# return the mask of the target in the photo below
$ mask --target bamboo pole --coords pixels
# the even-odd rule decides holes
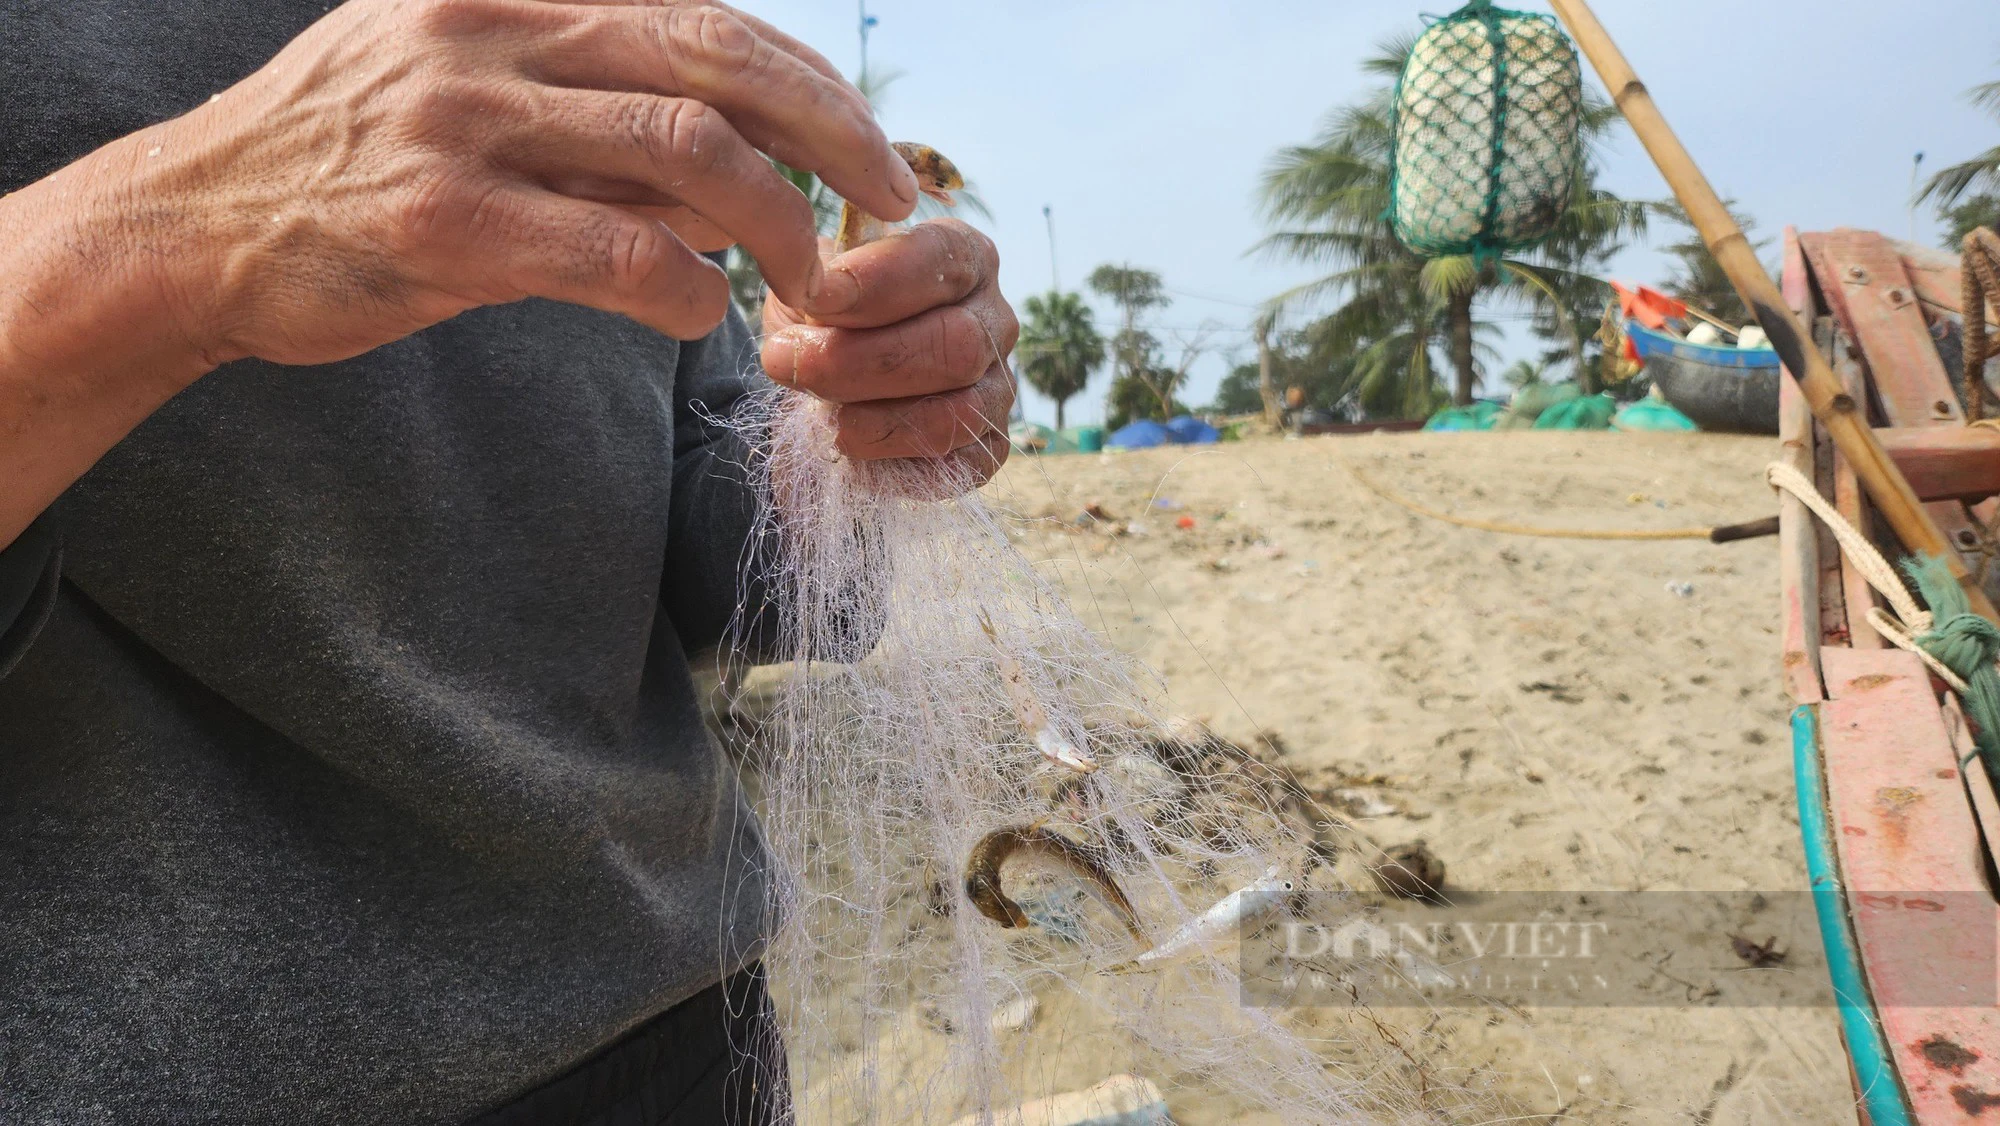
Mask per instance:
[[[1756,317],[1807,401],[1877,508],[1909,551],[1943,556],[1964,589],[1975,612],[2000,625],[2000,614],[1926,511],[1914,491],[1868,427],[1863,405],[1845,392],[1840,381],[1789,308],[1726,207],[1662,115],[1647,90],[1585,0],[1550,0],[1551,5],[1579,44],[1693,222],[1709,250]]]

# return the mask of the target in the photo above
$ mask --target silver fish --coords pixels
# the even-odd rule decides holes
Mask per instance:
[[[1229,894],[1200,916],[1186,924],[1153,948],[1128,961],[1109,968],[1113,972],[1149,968],[1203,948],[1261,922],[1272,914],[1295,889],[1295,881],[1280,877],[1275,867],[1256,881]]]

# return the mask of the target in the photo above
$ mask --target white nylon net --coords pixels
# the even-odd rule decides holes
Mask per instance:
[[[1156,681],[1083,625],[1058,592],[1011,544],[1005,521],[946,466],[855,462],[834,456],[823,408],[789,391],[755,400],[733,423],[752,437],[780,548],[762,578],[785,611],[785,674],[772,678],[743,757],[774,859],[781,924],[764,956],[780,1006],[798,1121],[816,1123],[1013,1122],[1019,1102],[1126,1070],[1158,1082],[1174,1105],[1197,1098],[1262,1109],[1277,1123],[1482,1121],[1483,1094],[1417,1066],[1371,1012],[1264,1008],[1244,1002],[1235,916],[1337,918],[1344,898],[1330,861],[1340,829],[1284,772],[1202,731],[1170,728]],[[967,873],[977,854],[1028,925],[1006,926],[1007,909],[985,894],[986,913],[968,897]],[[1086,754],[1098,769],[1085,774],[1056,760]]]

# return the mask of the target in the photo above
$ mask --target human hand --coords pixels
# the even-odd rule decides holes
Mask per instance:
[[[351,0],[302,34],[260,71],[191,114],[125,139],[122,152],[103,157],[131,174],[111,177],[154,267],[173,272],[153,288],[167,295],[176,327],[212,364],[248,355],[303,365],[353,356],[476,306],[540,296],[622,313],[680,339],[704,336],[721,320],[730,298],[726,277],[697,253],[739,242],[757,261],[771,289],[794,308],[813,309],[823,280],[810,205],[763,157],[812,171],[843,195],[885,219],[907,216],[917,196],[915,180],[877,127],[864,100],[821,56],[762,22],[722,5],[673,0]]]
[[[998,289],[998,253],[990,239],[960,221],[942,220],[922,224],[827,260],[819,300],[803,310],[775,291],[764,305],[763,365],[769,377],[831,403],[838,452],[858,460],[941,459],[959,471],[940,477],[966,487],[985,482],[1003,465],[1009,450],[1007,423],[1016,390],[1003,362],[1020,334],[1017,317]]]

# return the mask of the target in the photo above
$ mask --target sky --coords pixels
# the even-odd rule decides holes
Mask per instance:
[[[1071,290],[1099,263],[1128,263],[1160,272],[1175,303],[1152,318],[1168,349],[1206,329],[1210,351],[1197,365],[1185,401],[1205,404],[1229,366],[1255,358],[1248,327],[1257,303],[1313,276],[1306,269],[1248,254],[1265,230],[1255,210],[1255,189],[1264,165],[1281,146],[1310,141],[1327,110],[1363,97],[1371,85],[1357,65],[1381,39],[1420,28],[1421,13],[1450,11],[1450,0],[1271,0],[1255,3],[1178,0],[1069,0],[1065,2],[869,0],[871,68],[902,72],[882,101],[882,120],[892,139],[925,141],[951,157],[974,183],[994,219],[980,222],[1001,246],[1003,290],[1017,305],[1053,284],[1044,207],[1052,208],[1055,231],[1054,279]],[[1909,234],[1912,157],[1921,150],[1931,171],[2000,142],[2000,126],[1964,101],[1967,88],[2000,76],[2000,4],[1992,0],[1597,0],[1594,8],[1716,188],[1758,221],[1758,235],[1846,226]],[[855,0],[749,0],[744,6],[816,47],[846,71],[859,69],[858,10]],[[1629,198],[1663,198],[1669,193],[1641,146],[1623,129],[1606,151],[1604,185]],[[1613,277],[1659,282],[1666,272],[1659,254],[1639,245],[1614,260]],[[1068,405],[1070,424],[1100,419],[1108,371]],[[1023,388],[1028,418],[1052,423],[1050,402]],[[1516,324],[1497,369],[1532,350]],[[1917,237],[1934,243],[1937,231],[1927,212],[1916,218]],[[1094,299],[1103,329],[1114,323],[1109,305]],[[1541,0],[1519,0],[1515,7],[1546,12]]]

